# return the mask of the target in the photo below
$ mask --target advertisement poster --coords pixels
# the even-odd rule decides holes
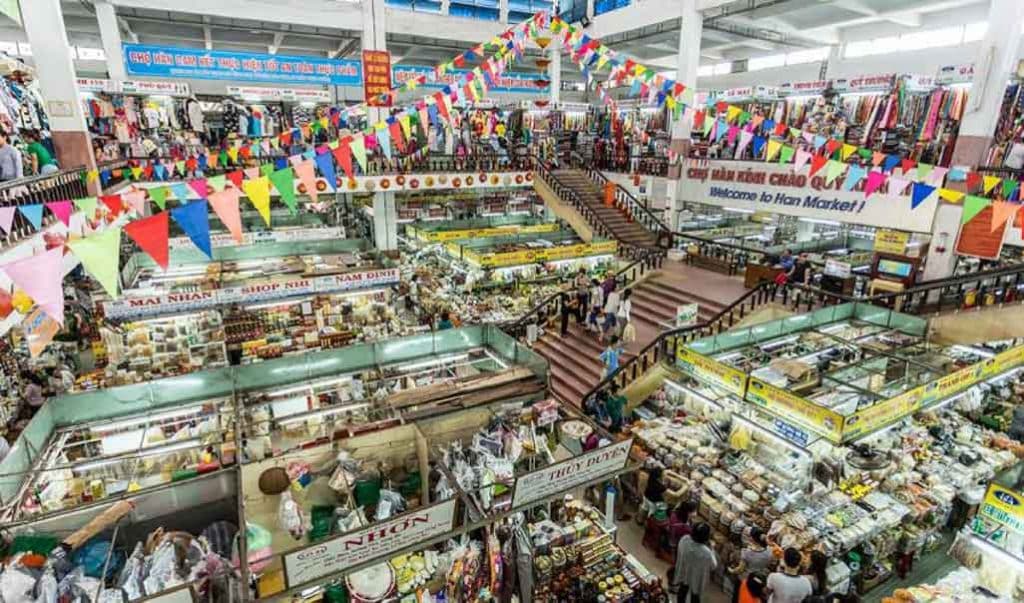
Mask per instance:
[[[886,228],[898,223],[901,229],[912,232],[930,232],[939,197],[935,194],[912,210],[909,197],[879,191],[866,198],[863,191],[864,179],[849,191],[842,190],[844,176],[839,176],[830,184],[826,184],[824,169],[808,179],[806,173],[795,174],[791,165],[752,161],[690,160],[683,170],[683,177],[679,183],[679,199],[744,210],[762,211],[807,218],[821,219]]]
[[[699,304],[685,304],[677,307],[676,314],[676,327],[683,327],[695,325],[698,320]]]
[[[584,454],[519,477],[516,481],[512,504],[512,508],[520,508],[576,486],[586,483],[623,468],[628,460],[632,439],[628,439]]]
[[[391,107],[393,98],[389,95],[386,99],[381,100],[380,95],[389,93],[392,87],[391,68],[391,60],[390,53],[386,51],[362,50],[362,56],[364,75],[364,99],[370,107]]]
[[[1000,256],[1004,239],[1004,232],[1009,221],[999,228],[992,230],[991,225],[994,210],[991,205],[980,212],[967,223],[962,225],[958,236],[955,250],[957,254],[993,260]]]
[[[372,526],[341,535],[294,552],[284,555],[284,565],[288,586],[292,587],[312,581],[374,559],[384,559],[405,548],[441,535],[452,530],[454,522],[456,499],[451,499],[434,505],[408,512]]]
[[[193,78],[198,79],[353,86],[359,86],[362,81],[362,66],[360,61],[239,52],[217,51],[189,48],[133,44],[124,44],[124,55],[127,72],[132,75],[173,78]]]
[[[873,250],[877,253],[886,253],[900,255],[904,255],[910,239],[910,234],[906,232],[883,229],[876,231]]]
[[[60,329],[60,325],[46,314],[37,306],[28,316],[22,324],[23,332],[27,342],[30,353],[30,357],[35,358],[40,354],[53,339]]]

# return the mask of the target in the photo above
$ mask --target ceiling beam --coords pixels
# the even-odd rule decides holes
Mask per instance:
[[[905,12],[907,13],[896,12],[885,15],[880,11],[865,5],[861,0],[843,0],[842,4],[834,3],[843,8],[859,14],[866,17],[873,17],[883,19],[902,26],[913,28],[920,27],[922,22],[921,13],[917,12]]]
[[[277,54],[278,50],[280,47],[285,37],[285,32],[278,32],[273,35],[273,39],[272,43],[268,48],[268,53],[272,55]]]
[[[889,21],[895,23],[915,23],[914,28],[921,25],[921,17],[925,14],[950,10],[973,4],[977,4],[979,0],[947,0],[918,6],[911,8],[896,8],[891,10],[879,11],[872,15],[862,15],[858,17],[840,20],[802,28],[804,32],[814,33],[825,30],[835,30],[848,27],[873,23],[881,21]]]
[[[138,36],[132,29],[130,25],[126,19],[122,16],[118,16],[117,19],[118,23],[121,28],[123,35],[132,43],[138,43]]]
[[[336,50],[329,53],[329,58],[344,58],[359,47],[361,46],[361,41],[359,38],[341,39]]]

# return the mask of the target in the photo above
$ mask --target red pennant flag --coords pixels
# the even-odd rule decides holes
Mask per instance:
[[[625,68],[626,72],[631,73],[632,73],[636,64],[633,60],[629,59],[627,59],[625,63]]]
[[[465,66],[465,60],[464,55],[460,54],[453,59],[453,63],[458,67],[461,68]]]
[[[336,161],[349,179],[353,179],[352,157],[351,150],[349,145],[350,137],[347,137],[339,143],[338,147],[333,150],[333,154]]]
[[[829,139],[826,143],[825,147],[826,151],[825,156],[831,156],[842,144],[841,142],[835,139]]]
[[[446,121],[450,121],[450,116],[448,112],[446,104],[442,92],[438,92],[434,95],[439,114]]]
[[[402,129],[400,123],[396,120],[389,125],[389,130],[391,135],[392,143],[396,146],[400,153],[405,153],[405,144]]]
[[[716,110],[718,113],[722,113],[726,111],[728,107],[728,104],[724,101],[718,101],[715,106]]]
[[[825,166],[828,160],[826,156],[817,154],[814,154],[811,159],[811,168],[808,176],[811,177],[823,167]]]
[[[705,119],[706,115],[705,111],[701,110],[695,112],[694,117],[693,128],[697,130],[702,129]]]
[[[124,225],[124,232],[145,252],[159,265],[166,270],[168,266],[168,231],[169,223],[167,210],[152,216],[135,220]]]
[[[148,164],[144,167],[143,172],[144,174],[147,179],[151,179],[154,169],[152,164]]]
[[[912,169],[917,165],[916,161],[909,159],[903,159],[901,162],[901,167],[904,174],[905,175]]]
[[[247,159],[251,157],[251,153],[250,146],[244,144],[239,150],[239,154],[243,159]]]
[[[774,132],[776,136],[784,136],[788,132],[789,126],[784,123],[778,123],[775,127]]]
[[[198,165],[198,161],[193,157],[191,157],[186,160],[186,168],[191,171],[197,170]]]
[[[241,189],[244,176],[244,172],[241,170],[237,170],[232,172],[227,173],[226,176],[232,183],[236,188]]]
[[[281,134],[280,137],[281,143],[285,145],[291,145],[292,141],[292,132],[290,129],[289,131]]]
[[[976,190],[982,184],[983,180],[982,176],[978,173],[973,171],[969,171],[967,175],[966,180],[967,187],[969,192]]]
[[[106,196],[101,196],[100,200],[109,210],[112,216],[116,217],[122,212],[122,200],[120,195],[108,195]]]
[[[684,85],[680,83],[676,83],[673,88],[673,96],[678,96],[682,94],[685,90],[685,86]]]

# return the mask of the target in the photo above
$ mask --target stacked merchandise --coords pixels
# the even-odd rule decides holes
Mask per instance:
[[[883,603],[957,603],[965,601],[985,601],[989,603],[1010,603],[1021,598],[996,594],[992,589],[993,581],[983,582],[981,571],[967,567],[959,567],[946,575],[933,584],[925,584],[904,588],[895,589],[891,597],[882,598]],[[993,576],[1007,571],[1007,564],[990,564],[989,574]],[[958,549],[955,554],[967,557],[972,556],[969,551],[960,552]],[[1014,570],[1004,574],[1016,578],[1018,572]]]
[[[1016,169],[1024,168],[1024,123],[1020,118],[1024,111],[1024,87],[1019,83],[1012,83],[1007,87],[1001,106],[993,138],[993,142],[986,155],[984,166],[1004,166]]]

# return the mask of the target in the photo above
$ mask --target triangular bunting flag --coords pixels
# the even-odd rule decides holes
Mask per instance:
[[[917,177],[919,182],[925,182],[928,177],[932,172],[934,168],[934,165],[925,163],[919,163],[917,166]]]
[[[1021,207],[1019,204],[1006,201],[995,201],[993,204],[993,212],[991,226],[991,231],[995,231],[1004,225]]]
[[[292,215],[295,215],[297,210],[297,198],[295,193],[294,180],[294,172],[292,167],[288,167],[283,169],[275,171],[268,176],[271,183],[278,192],[282,200],[288,207]]]
[[[873,171],[868,172],[864,190],[866,198],[878,190],[885,181],[886,178],[884,173],[880,171]]]
[[[16,207],[12,206],[8,206],[4,207],[0,207],[0,232],[6,235],[10,233],[16,211]]]
[[[237,171],[230,172],[226,174],[227,179],[235,186],[235,188],[242,189],[242,183],[245,177],[244,171],[239,170],[235,170]]]
[[[779,162],[783,164],[789,163],[793,158],[795,152],[794,148],[788,145],[782,145],[779,158]]]
[[[914,168],[917,164],[917,162],[911,159],[901,159],[900,163],[903,174],[905,176],[909,175],[910,170]]]
[[[154,215],[129,222],[124,227],[124,232],[163,269],[167,270],[169,257],[168,247],[169,225],[168,212],[163,211]]]
[[[891,196],[903,195],[910,181],[904,178],[899,178],[891,175],[888,179],[888,194]]]
[[[260,178],[245,180],[242,184],[242,188],[251,203],[263,218],[268,227],[270,225],[271,220],[270,211],[270,195],[269,188],[270,184],[267,177],[258,177]]]
[[[939,196],[944,200],[951,203],[958,203],[962,200],[965,195],[965,193],[959,191],[943,188],[939,188]]]
[[[858,148],[854,145],[846,144],[842,144],[841,159],[842,161],[846,161]]]
[[[126,203],[140,216],[145,214],[145,209],[146,191],[142,190],[122,193],[122,200]]]
[[[215,176],[207,177],[207,185],[215,191],[219,192],[224,190],[227,185],[226,176],[224,175],[219,175]]]
[[[98,206],[98,199],[95,197],[86,197],[73,200],[73,203],[76,209],[84,214],[89,220],[94,219],[97,206]]]
[[[912,185],[911,200],[912,198],[911,208],[915,209],[935,192],[936,188],[935,187],[918,182],[914,182]]]
[[[882,164],[882,162],[886,159],[886,155],[882,152],[874,151],[871,155],[871,162],[872,166],[877,167]]]
[[[847,165],[839,161],[832,160],[828,160],[826,171],[826,184],[830,184],[840,175],[845,171]]]
[[[978,214],[992,203],[991,199],[972,195],[966,195],[964,202],[964,207],[961,220],[961,224],[965,224],[969,222]]]
[[[337,163],[342,169],[346,177],[350,179],[354,178],[354,174],[352,162],[352,155],[350,143],[346,141],[342,141],[337,148],[332,151],[333,156]],[[330,155],[328,155],[326,160],[330,161]],[[333,161],[332,163],[332,171],[333,169]]]
[[[318,153],[315,159],[317,167],[332,191],[336,189],[336,183],[337,179],[335,167],[331,152]],[[348,146],[347,145],[339,145],[334,151],[335,153],[340,146],[345,146],[347,152]],[[351,166],[351,156],[349,155],[350,168]]]
[[[25,292],[42,311],[60,324],[64,325],[63,258],[63,246],[56,246],[50,250],[8,263],[0,267],[17,287]],[[113,263],[116,272],[117,262]]]
[[[987,175],[983,177],[983,184],[984,182],[983,190],[985,194],[989,194],[994,187],[1000,183],[1001,178],[994,176],[987,176]]]
[[[156,205],[162,210],[165,208],[169,189],[163,186],[148,189],[149,196]]]
[[[69,226],[71,212],[72,212],[72,202],[65,200],[63,201],[50,202],[45,204],[48,209],[66,226]]]
[[[1004,200],[1008,200],[1012,198],[1013,193],[1017,187],[1017,181],[1013,180],[1009,178],[1005,178],[1002,183],[1001,195]]]
[[[812,155],[808,152],[798,147],[795,154],[794,171],[799,171],[803,169],[811,159]]]
[[[171,216],[178,224],[194,244],[204,253],[212,259],[212,251],[210,239],[208,215],[208,205],[206,199],[199,199],[171,210]]]
[[[811,165],[808,177],[814,176],[818,171],[827,164],[828,160],[824,155],[814,154],[811,159]]]
[[[842,186],[842,189],[846,191],[852,191],[855,186],[863,179],[866,173],[866,169],[858,165],[850,164],[847,170],[847,173]]]
[[[240,245],[243,241],[243,236],[239,205],[239,199],[241,192],[239,189],[232,188],[213,193],[208,197],[208,201],[221,221],[231,234],[235,241]]]
[[[773,140],[768,140],[767,146],[766,161],[772,161],[777,154],[780,150],[782,145],[779,141]]]
[[[42,204],[33,204],[29,205],[19,205],[18,209],[36,230],[40,229],[42,224],[43,206]]]
[[[189,187],[184,183],[175,183],[171,185],[171,190],[176,200],[177,200],[181,203],[185,203],[189,197]]]
[[[976,191],[978,187],[982,182],[982,176],[978,173],[974,171],[969,171],[966,176],[966,184],[968,192],[972,192]]]
[[[119,297],[119,260],[121,233],[121,227],[111,227],[101,232],[85,238],[73,240],[67,244],[71,251],[81,262],[84,268],[89,274],[99,282],[108,295],[115,299]]]
[[[892,172],[896,166],[900,164],[900,157],[894,154],[886,155],[883,165],[883,171],[888,172]]]
[[[318,194],[316,184],[316,179],[313,161],[306,161],[295,166],[294,171],[300,182],[304,185],[306,194],[310,197],[313,202],[317,202]]]
[[[944,184],[945,177],[949,170],[948,168],[940,167],[933,167],[931,173],[923,180],[928,184],[938,187]]]
[[[350,146],[351,151],[362,171],[365,173],[366,169],[366,152],[364,136],[361,134],[356,134],[351,141]]]

